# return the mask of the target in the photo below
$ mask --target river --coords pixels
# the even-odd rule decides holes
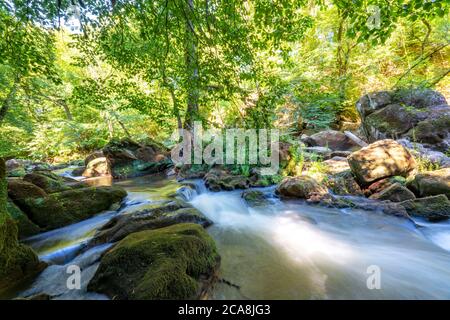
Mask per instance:
[[[299,201],[281,201],[273,197],[269,206],[257,208],[250,208],[241,197],[241,191],[221,192],[207,192],[201,180],[190,182],[196,186],[195,190],[184,188],[178,193],[215,223],[207,229],[215,240],[222,259],[221,276],[225,281],[218,283],[213,294],[212,299],[450,299],[450,222],[434,224],[415,219],[417,226],[408,220],[385,215],[381,213],[347,209],[332,209],[309,205]],[[58,299],[108,299],[104,295],[86,292],[86,287],[98,267],[100,256],[111,244],[104,245],[85,250],[85,245],[99,227],[116,215],[127,214],[166,199],[169,195],[182,186],[173,179],[162,176],[144,176],[114,183],[127,189],[128,195],[119,210],[104,212],[85,221],[29,238],[24,241],[33,247],[42,259],[52,264],[45,271],[21,290],[17,296],[27,296],[44,292]],[[71,290],[66,287],[68,265],[79,265],[82,271],[80,290]],[[367,283],[375,270],[380,275],[379,287],[369,289]],[[90,180],[93,185],[108,185],[112,183],[110,179],[99,178]],[[260,189],[269,194],[273,194],[273,187]]]

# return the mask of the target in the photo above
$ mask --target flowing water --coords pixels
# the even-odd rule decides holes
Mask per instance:
[[[307,205],[299,201],[282,202],[274,198],[270,199],[271,204],[265,207],[253,208],[247,206],[239,191],[213,193],[207,191],[201,181],[191,181],[183,186],[172,179],[160,176],[147,176],[118,182],[128,193],[125,203],[117,210],[102,213],[92,218],[70,226],[35,236],[26,240],[38,253],[41,259],[53,264],[18,295],[25,296],[45,292],[59,299],[106,299],[103,295],[86,292],[86,286],[96,271],[100,257],[110,244],[100,246],[84,251],[85,245],[99,227],[116,215],[129,213],[143,208],[165,199],[177,189],[179,197],[186,199],[215,223],[207,230],[215,240],[222,258],[221,278],[225,280],[217,285],[213,297],[217,299],[450,299],[450,223],[432,224],[417,220],[418,227],[406,220],[377,213],[358,210],[338,210]],[[66,285],[68,265],[79,265],[82,271],[81,290],[69,290]],[[373,270],[380,271],[380,289],[369,289],[367,283],[372,284],[371,277]],[[94,179],[89,182],[95,185],[108,185],[112,181],[103,179]],[[259,189],[272,195],[273,188]]]

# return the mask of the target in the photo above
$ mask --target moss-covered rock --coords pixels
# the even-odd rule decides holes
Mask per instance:
[[[435,222],[445,220],[450,217],[450,202],[445,195],[439,195],[437,196],[433,196],[411,200],[404,201],[400,203],[407,211],[410,215],[415,216],[424,217],[430,221]]]
[[[18,228],[18,235],[19,239],[28,237],[37,234],[41,232],[41,228],[32,222],[25,213],[24,213],[10,200],[8,200],[7,205],[7,210],[9,214],[16,223]]]
[[[194,224],[178,224],[173,226],[154,230],[149,230],[131,234],[118,243],[115,247],[105,254],[96,273],[88,286],[88,290],[103,293],[114,299],[135,299],[142,300],[165,299],[199,299],[206,294],[214,282],[220,259],[213,240],[204,230],[201,226]]]
[[[71,189],[71,187],[67,185],[65,180],[61,177],[53,173],[46,171],[39,171],[27,174],[23,178],[24,181],[29,182],[39,187],[47,193],[52,193],[59,192]]]
[[[241,195],[241,196],[246,202],[250,207],[261,207],[266,206],[270,204],[270,199],[269,201],[268,196],[261,191],[257,190],[245,190]]]
[[[371,199],[382,200],[388,200],[394,202],[401,202],[403,201],[415,199],[415,195],[409,190],[405,187],[403,186],[399,183],[395,183],[378,193],[376,193],[370,196]]]
[[[13,201],[31,198],[43,198],[47,196],[47,194],[44,190],[37,186],[29,182],[21,180],[16,179],[8,180],[8,195]]]
[[[229,191],[237,189],[247,189],[250,184],[250,179],[242,175],[235,175],[230,173],[226,170],[219,168],[212,168],[204,177],[205,184],[208,189],[212,191],[220,191],[222,190]]]
[[[9,215],[7,209],[7,184],[5,178],[6,173],[4,160],[0,158],[0,292],[4,291],[14,286],[39,272],[44,268],[45,264],[40,263],[37,256],[32,249],[19,243],[17,237],[18,232],[16,224]]]
[[[109,242],[115,242],[121,240],[130,234],[141,231],[161,228],[181,223],[195,223],[207,228],[213,223],[199,211],[187,203],[183,201],[176,200],[161,204],[156,205],[152,208],[147,209],[125,215],[121,215],[114,218],[99,230],[92,240],[90,241],[89,246],[92,246]]]
[[[415,196],[422,197],[443,194],[447,196],[450,200],[450,168],[446,168],[438,170],[427,172],[420,173],[415,175],[414,179],[407,182],[407,187],[417,195]]]
[[[44,230],[49,230],[65,226],[88,218],[95,214],[110,208],[112,204],[120,202],[127,194],[123,188],[114,186],[116,187],[92,187],[69,190],[51,194],[45,197],[33,198],[27,198],[14,201],[28,216],[32,221]]]

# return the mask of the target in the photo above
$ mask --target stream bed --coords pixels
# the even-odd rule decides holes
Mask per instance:
[[[267,207],[250,208],[241,197],[241,191],[221,192],[208,192],[200,180],[190,182],[196,185],[195,191],[180,194],[215,223],[207,229],[215,240],[221,257],[221,278],[225,280],[217,284],[212,299],[450,299],[450,222],[434,224],[416,219],[417,228],[411,221],[374,212],[346,209],[332,209],[309,205],[299,201],[282,201],[272,197]],[[39,255],[41,259],[51,264],[46,270],[19,292],[17,296],[28,296],[44,292],[58,299],[107,299],[106,296],[86,291],[86,286],[95,273],[101,254],[112,245],[106,244],[85,250],[85,245],[98,228],[117,215],[130,213],[166,199],[172,193],[182,186],[173,179],[162,176],[145,176],[113,183],[125,188],[129,194],[121,207],[116,210],[104,212],[89,219],[63,228],[40,234],[25,240]],[[81,290],[68,290],[66,283],[69,276],[66,269],[70,265],[78,265],[81,269]],[[368,289],[367,281],[375,267],[380,273],[379,289]],[[88,181],[94,185],[110,185],[112,180],[99,178]],[[272,194],[274,186],[258,190]]]

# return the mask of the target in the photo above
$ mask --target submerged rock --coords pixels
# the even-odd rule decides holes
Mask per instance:
[[[88,290],[106,294],[113,299],[130,299],[143,300],[166,299],[200,299],[206,296],[217,279],[217,273],[220,262],[220,257],[217,251],[213,240],[201,226],[194,224],[178,224],[173,226],[154,230],[149,230],[131,234],[122,240],[102,257],[100,265],[95,275],[88,285]]]
[[[143,210],[125,215],[121,215],[114,218],[99,230],[89,244],[90,247],[100,244],[118,241],[133,233],[145,230],[149,230],[161,228],[180,223],[195,223],[207,228],[213,223],[199,211],[183,201],[172,201],[165,203],[156,205],[152,208]]]
[[[446,195],[450,200],[450,168],[445,168],[439,170],[421,173],[415,175],[414,179],[407,183],[407,187],[415,193],[419,197],[423,197],[442,194]]]
[[[351,154],[348,158],[349,165],[358,183],[362,186],[367,186],[377,180],[393,176],[408,176],[416,167],[416,163],[413,157],[407,149],[400,144],[393,140],[387,139],[375,142],[364,148]]]
[[[437,196],[433,196],[411,200],[404,201],[400,203],[407,211],[410,215],[415,216],[424,217],[430,221],[435,222],[445,220],[450,217],[450,202],[445,195],[439,195]]]

